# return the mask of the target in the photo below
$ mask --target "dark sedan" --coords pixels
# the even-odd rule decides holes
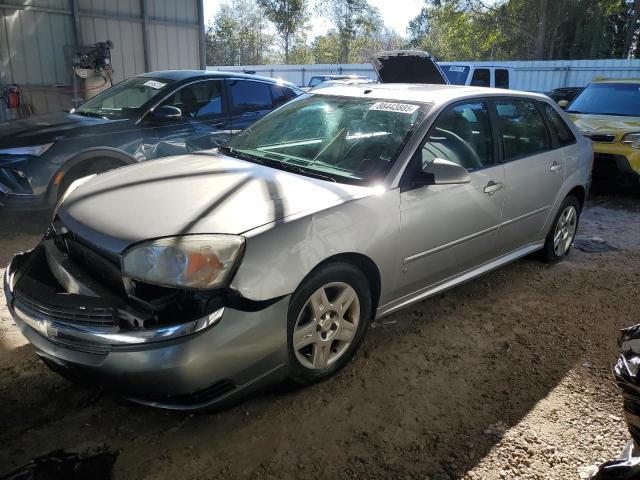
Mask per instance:
[[[275,108],[302,93],[294,85],[267,78],[236,73],[197,71],[157,71],[130,78],[92,98],[79,107],[68,112],[60,112],[0,124],[0,209],[45,209],[53,207],[69,185],[78,178],[146,160],[216,147],[225,144],[234,133],[245,128]]]

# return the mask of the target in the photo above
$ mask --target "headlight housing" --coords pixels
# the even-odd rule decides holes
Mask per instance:
[[[16,156],[21,155],[40,156],[55,144],[53,143],[49,143],[41,145],[13,148],[4,149],[0,149],[0,155],[12,155]]]
[[[630,133],[625,135],[622,139],[622,143],[625,144],[629,145],[634,148],[640,148],[640,132],[636,132],[634,133]]]
[[[244,246],[244,238],[236,235],[215,234],[213,235],[190,235],[160,239],[143,243],[134,247],[125,254],[122,261],[123,274],[127,277],[156,285],[204,290],[218,288],[225,285],[231,274]]]

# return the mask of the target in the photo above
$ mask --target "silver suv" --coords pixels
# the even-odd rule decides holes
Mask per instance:
[[[16,256],[7,270],[5,284],[8,305],[19,328],[49,365],[69,376],[97,381],[137,401],[167,408],[198,409],[220,405],[265,384],[288,377],[303,385],[327,377],[345,365],[362,341],[369,322],[536,251],[551,262],[568,255],[589,186],[592,158],[591,146],[550,99],[540,95],[470,87],[386,84],[327,88],[295,98],[234,138],[228,147],[121,168],[72,187],[57,212],[48,234],[35,250]]]

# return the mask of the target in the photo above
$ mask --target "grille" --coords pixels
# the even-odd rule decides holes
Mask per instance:
[[[51,229],[54,235],[54,240],[57,247],[68,255],[73,261],[105,286],[119,294],[125,294],[124,286],[119,263],[120,258],[114,254],[107,254],[90,245],[72,233],[67,231],[62,224],[59,219],[55,219]]]
[[[58,283],[51,273],[48,267],[43,247],[39,246],[32,253],[24,267],[15,286],[14,293],[16,305],[27,313],[37,318],[41,318],[74,324],[91,326],[110,327],[117,325],[118,314],[116,310],[119,306],[117,300],[71,294],[62,291]]]
[[[615,135],[599,134],[586,134],[585,137],[590,138],[593,142],[604,143],[613,143],[615,140]]]
[[[176,405],[195,405],[207,402],[218,398],[235,389],[235,384],[228,380],[222,380],[193,393],[187,394],[164,396],[155,395],[143,397],[147,400]]]
[[[37,318],[41,317],[66,323],[89,326],[110,327],[116,326],[117,323],[114,318],[114,309],[111,307],[95,307],[87,306],[67,307],[59,305],[46,304],[26,296],[19,291],[15,291],[14,293],[17,306],[26,313]]]
[[[110,352],[111,348],[109,345],[99,344],[92,342],[70,338],[61,335],[57,335],[53,337],[48,337],[48,340],[61,346],[70,349],[87,353],[101,355],[106,355]]]

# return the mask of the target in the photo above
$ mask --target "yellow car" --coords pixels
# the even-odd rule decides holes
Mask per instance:
[[[593,142],[594,156],[593,179],[611,180],[637,184],[640,184],[640,79],[598,79],[589,84],[573,101],[566,110],[581,132]]]

